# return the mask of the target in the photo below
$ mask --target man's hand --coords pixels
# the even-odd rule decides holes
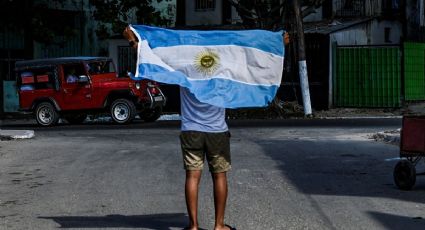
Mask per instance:
[[[134,33],[130,28],[128,25],[124,30],[123,33],[124,38],[128,40],[131,47],[136,48],[137,48],[138,41]]]
[[[284,44],[287,45],[291,42],[290,36],[288,32],[285,32],[284,35]]]

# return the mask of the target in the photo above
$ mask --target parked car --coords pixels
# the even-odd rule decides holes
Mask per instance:
[[[114,121],[119,124],[131,123],[137,113],[144,121],[151,122],[157,120],[161,115],[166,99],[157,83],[149,80],[134,80],[128,77],[118,77],[112,59],[104,57],[68,57],[59,58],[18,61],[15,65],[19,98],[20,110],[34,113],[36,120],[40,126],[54,126],[60,118],[64,118],[70,123],[74,124],[83,122],[89,114],[109,113]]]

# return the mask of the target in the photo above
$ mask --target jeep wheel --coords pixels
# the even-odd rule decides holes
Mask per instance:
[[[56,125],[59,119],[59,115],[54,107],[51,103],[47,102],[43,102],[39,104],[38,104],[35,111],[36,120],[39,125],[44,126],[51,126]]]
[[[122,124],[130,123],[134,118],[136,114],[136,109],[134,103],[127,99],[118,99],[114,101],[113,102],[110,109],[111,116],[115,123]]]
[[[80,124],[84,122],[87,117],[87,114],[70,114],[63,117],[71,124]]]
[[[153,122],[155,121],[161,116],[162,112],[162,106],[158,106],[152,109],[148,109],[140,113],[139,116],[146,122]]]

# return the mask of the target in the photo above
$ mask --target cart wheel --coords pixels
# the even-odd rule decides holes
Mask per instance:
[[[404,190],[411,190],[414,185],[415,185],[416,179],[416,172],[415,167],[410,161],[406,160],[400,160],[396,165],[394,169],[394,175],[393,173],[395,183],[399,189]]]

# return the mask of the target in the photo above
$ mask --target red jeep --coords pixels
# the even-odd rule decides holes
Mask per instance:
[[[60,118],[64,118],[70,123],[82,123],[86,118],[88,114],[96,114],[108,112],[116,123],[123,124],[131,122],[137,114],[144,120],[150,122],[159,118],[166,100],[157,83],[147,80],[136,81],[127,77],[117,77],[112,59],[103,57],[70,57],[68,58],[58,58],[21,61],[16,62],[17,83],[19,98],[20,110],[34,113],[38,124],[45,126],[51,126],[56,124]]]

